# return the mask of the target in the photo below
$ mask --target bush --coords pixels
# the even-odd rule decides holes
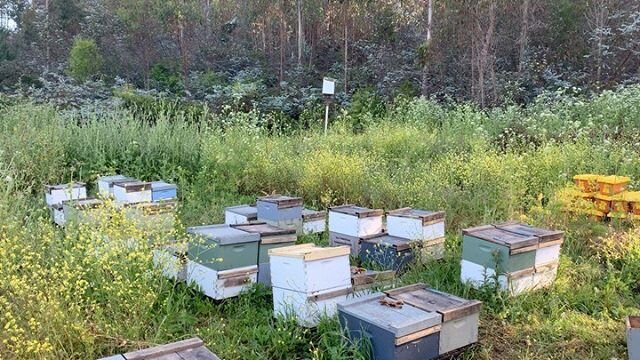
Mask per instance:
[[[68,69],[67,68],[69,75],[79,81],[83,82],[96,75],[100,72],[102,68],[103,60],[98,48],[94,40],[90,39],[76,38],[70,52],[68,62],[69,62]]]

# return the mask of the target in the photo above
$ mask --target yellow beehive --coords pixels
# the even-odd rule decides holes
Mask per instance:
[[[627,202],[629,209],[629,211],[636,215],[640,215],[640,192],[625,192],[624,197]]]
[[[599,193],[603,195],[610,196],[616,195],[621,193],[625,191],[627,186],[630,182],[630,178],[625,176],[604,176],[597,179],[599,189]]]
[[[598,191],[598,180],[602,175],[588,174],[580,174],[573,177],[576,185],[583,193],[593,193]]]
[[[598,193],[594,198],[595,209],[606,214],[610,212],[615,211],[613,205],[614,203],[619,205],[622,201],[622,195],[609,196]]]

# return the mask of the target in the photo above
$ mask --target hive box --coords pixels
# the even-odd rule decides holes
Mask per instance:
[[[193,237],[189,242],[188,253],[188,257],[191,261],[214,270],[220,271],[257,265],[258,251],[258,245],[260,238],[260,234],[250,233],[233,228],[228,225],[223,224],[221,225],[211,225],[191,227],[186,230]]]
[[[269,259],[268,250],[295,245],[297,238],[295,229],[284,229],[262,222],[263,223],[241,224],[232,225],[233,228],[250,233],[259,234],[260,238],[257,261],[259,267],[258,278],[258,282],[270,286],[271,283]]]
[[[177,207],[177,202],[168,200],[160,202],[125,204],[125,213],[128,220],[133,222],[137,228],[149,234],[169,234],[174,230],[175,220],[175,211]]]
[[[630,177],[620,176],[603,176],[599,177],[597,181],[599,189],[599,193],[603,195],[610,196],[616,195],[621,193],[625,191],[630,181]]]
[[[628,352],[628,360],[640,360],[640,316],[630,316],[626,318],[626,336]]]
[[[185,281],[187,277],[187,259],[186,252],[187,248],[186,244],[175,244],[162,246],[153,250],[153,262],[155,266],[161,270],[164,276],[170,279],[178,281]]]
[[[537,267],[546,265],[552,263],[556,263],[559,261],[561,246],[563,242],[564,233],[560,231],[538,228],[523,224],[513,222],[495,225],[497,229],[505,230],[509,232],[525,236],[532,236],[538,238],[538,245],[535,251],[535,266]]]
[[[257,217],[259,221],[263,221],[273,225],[285,228],[292,228],[300,232],[302,231],[302,220],[303,200],[299,197],[293,197],[281,195],[272,195],[258,198],[256,203],[257,211]]]
[[[351,287],[351,275],[349,261],[349,248],[344,246],[323,248],[312,244],[303,244],[269,250],[272,286],[292,290],[309,294],[339,288]]]
[[[395,360],[436,359],[439,354],[439,342],[441,323],[441,314],[434,312],[428,312],[408,304],[399,305],[395,307],[384,304],[395,302],[382,293],[376,293],[353,299],[338,304],[339,319],[341,326],[349,332],[349,336],[353,339],[363,340],[370,343],[372,348],[372,360]]]
[[[274,316],[294,317],[299,325],[305,327],[315,327],[323,317],[334,317],[337,311],[337,305],[342,302],[346,301],[352,292],[352,287],[347,287],[339,288],[309,293],[294,291],[273,286]]]
[[[253,222],[257,220],[257,209],[255,206],[247,205],[237,205],[239,206],[225,207],[225,224],[243,224]]]
[[[329,208],[329,232],[360,238],[381,233],[383,230],[383,210],[379,209],[371,209],[350,205],[344,205]]]
[[[467,300],[429,288],[423,284],[416,284],[386,291],[386,294],[392,298],[396,299],[425,311],[437,313],[441,315],[441,325],[439,343],[439,353],[442,355],[477,342],[478,338],[478,330],[479,314],[481,306],[481,302],[474,300]]]
[[[72,222],[80,224],[93,225],[99,224],[102,219],[104,204],[102,200],[91,198],[85,199],[67,201],[63,203],[63,210],[65,219],[65,223]]]
[[[156,181],[152,182],[151,181],[152,201],[155,202],[167,200],[173,200],[177,198],[177,186],[174,184],[167,183],[163,181]]]
[[[349,246],[351,254],[356,256],[360,253],[360,249],[362,241],[362,238],[358,237],[351,236],[339,233],[329,232],[329,242],[331,246]]]
[[[387,212],[387,233],[392,236],[414,240],[433,240],[445,237],[445,213],[441,211],[437,212],[408,208],[403,208]]]
[[[62,204],[57,204],[49,207],[51,215],[52,221],[56,224],[60,226],[64,226],[66,220],[65,217],[64,208]]]
[[[120,175],[113,175],[111,176],[104,176],[97,179],[98,191],[99,195],[103,197],[109,197],[113,196],[113,187],[114,183],[119,182],[124,182],[137,181],[133,178]]]
[[[377,271],[351,266],[351,281],[354,292],[360,292],[367,289],[374,288],[381,288],[386,287],[392,284],[395,277],[395,271],[391,270]]]
[[[586,174],[581,174],[579,175],[575,175],[573,178],[577,187],[584,193],[593,193],[598,191],[598,180],[602,175]]]
[[[243,267],[224,270],[215,270],[188,259],[187,264],[187,283],[197,285],[205,295],[216,300],[220,300],[237,296],[257,282],[257,275],[258,269],[257,265]]]
[[[83,199],[87,198],[87,195],[85,183],[75,182],[70,184],[48,185],[45,186],[45,199],[48,206],[61,205],[65,201]]]
[[[401,272],[408,264],[412,262],[414,258],[413,251],[411,247],[411,240],[399,238],[384,234],[363,238],[359,253],[361,261],[365,264],[374,264],[382,269]]]
[[[477,288],[485,284],[496,285],[503,290],[508,292],[511,295],[517,295],[531,290],[535,288],[534,278],[535,272],[535,268],[529,268],[517,271],[506,273],[502,273],[498,274],[496,284],[496,273],[495,269],[486,267],[473,262],[462,259],[461,262],[461,282],[467,282]]]
[[[130,352],[120,355],[116,355],[100,359],[98,360],[173,360],[221,360],[216,355],[207,349],[201,339],[196,337],[189,339],[145,349]]]
[[[113,185],[113,196],[117,204],[129,204],[145,202],[151,202],[152,196],[151,183],[139,181],[130,181],[128,182],[115,182]]]
[[[534,269],[535,263],[536,251],[538,247],[539,240],[536,236],[530,235],[523,235],[500,229],[492,225],[487,225],[463,230],[463,259],[491,269],[497,269],[502,273],[507,273],[514,272],[526,269]]]
[[[445,238],[443,237],[437,239],[431,240],[413,241],[411,242],[416,260],[423,263],[436,259],[441,259],[444,257],[445,249]]]
[[[309,234],[322,233],[326,231],[326,211],[319,211],[308,209],[303,209],[302,215],[303,223],[303,234]]]

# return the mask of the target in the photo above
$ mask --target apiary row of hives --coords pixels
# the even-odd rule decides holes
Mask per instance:
[[[576,198],[584,199],[587,203],[586,208],[574,208],[570,210],[591,215],[599,219],[610,218],[640,220],[640,191],[629,191],[628,189],[631,178],[624,176],[608,176],[589,174],[581,174],[573,177],[577,188],[576,194]]]

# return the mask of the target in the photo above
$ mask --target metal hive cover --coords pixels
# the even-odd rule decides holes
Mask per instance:
[[[386,214],[392,216],[404,217],[423,220],[421,221],[425,222],[429,222],[439,220],[444,220],[445,216],[445,211],[431,211],[419,209],[407,208],[402,208],[386,212],[388,213]]]
[[[347,214],[361,218],[367,217],[382,216],[385,212],[381,209],[373,209],[352,205],[343,205],[341,206],[331,207],[330,211]]]
[[[524,224],[514,222],[510,223],[499,224],[495,225],[497,228],[521,235],[538,237],[542,242],[546,242],[550,241],[559,240],[563,238],[564,233],[561,231],[539,228]]]
[[[492,225],[482,226],[463,230],[463,234],[508,247],[511,249],[517,249],[537,245],[539,242],[539,238],[531,235],[523,235],[497,228]]]

